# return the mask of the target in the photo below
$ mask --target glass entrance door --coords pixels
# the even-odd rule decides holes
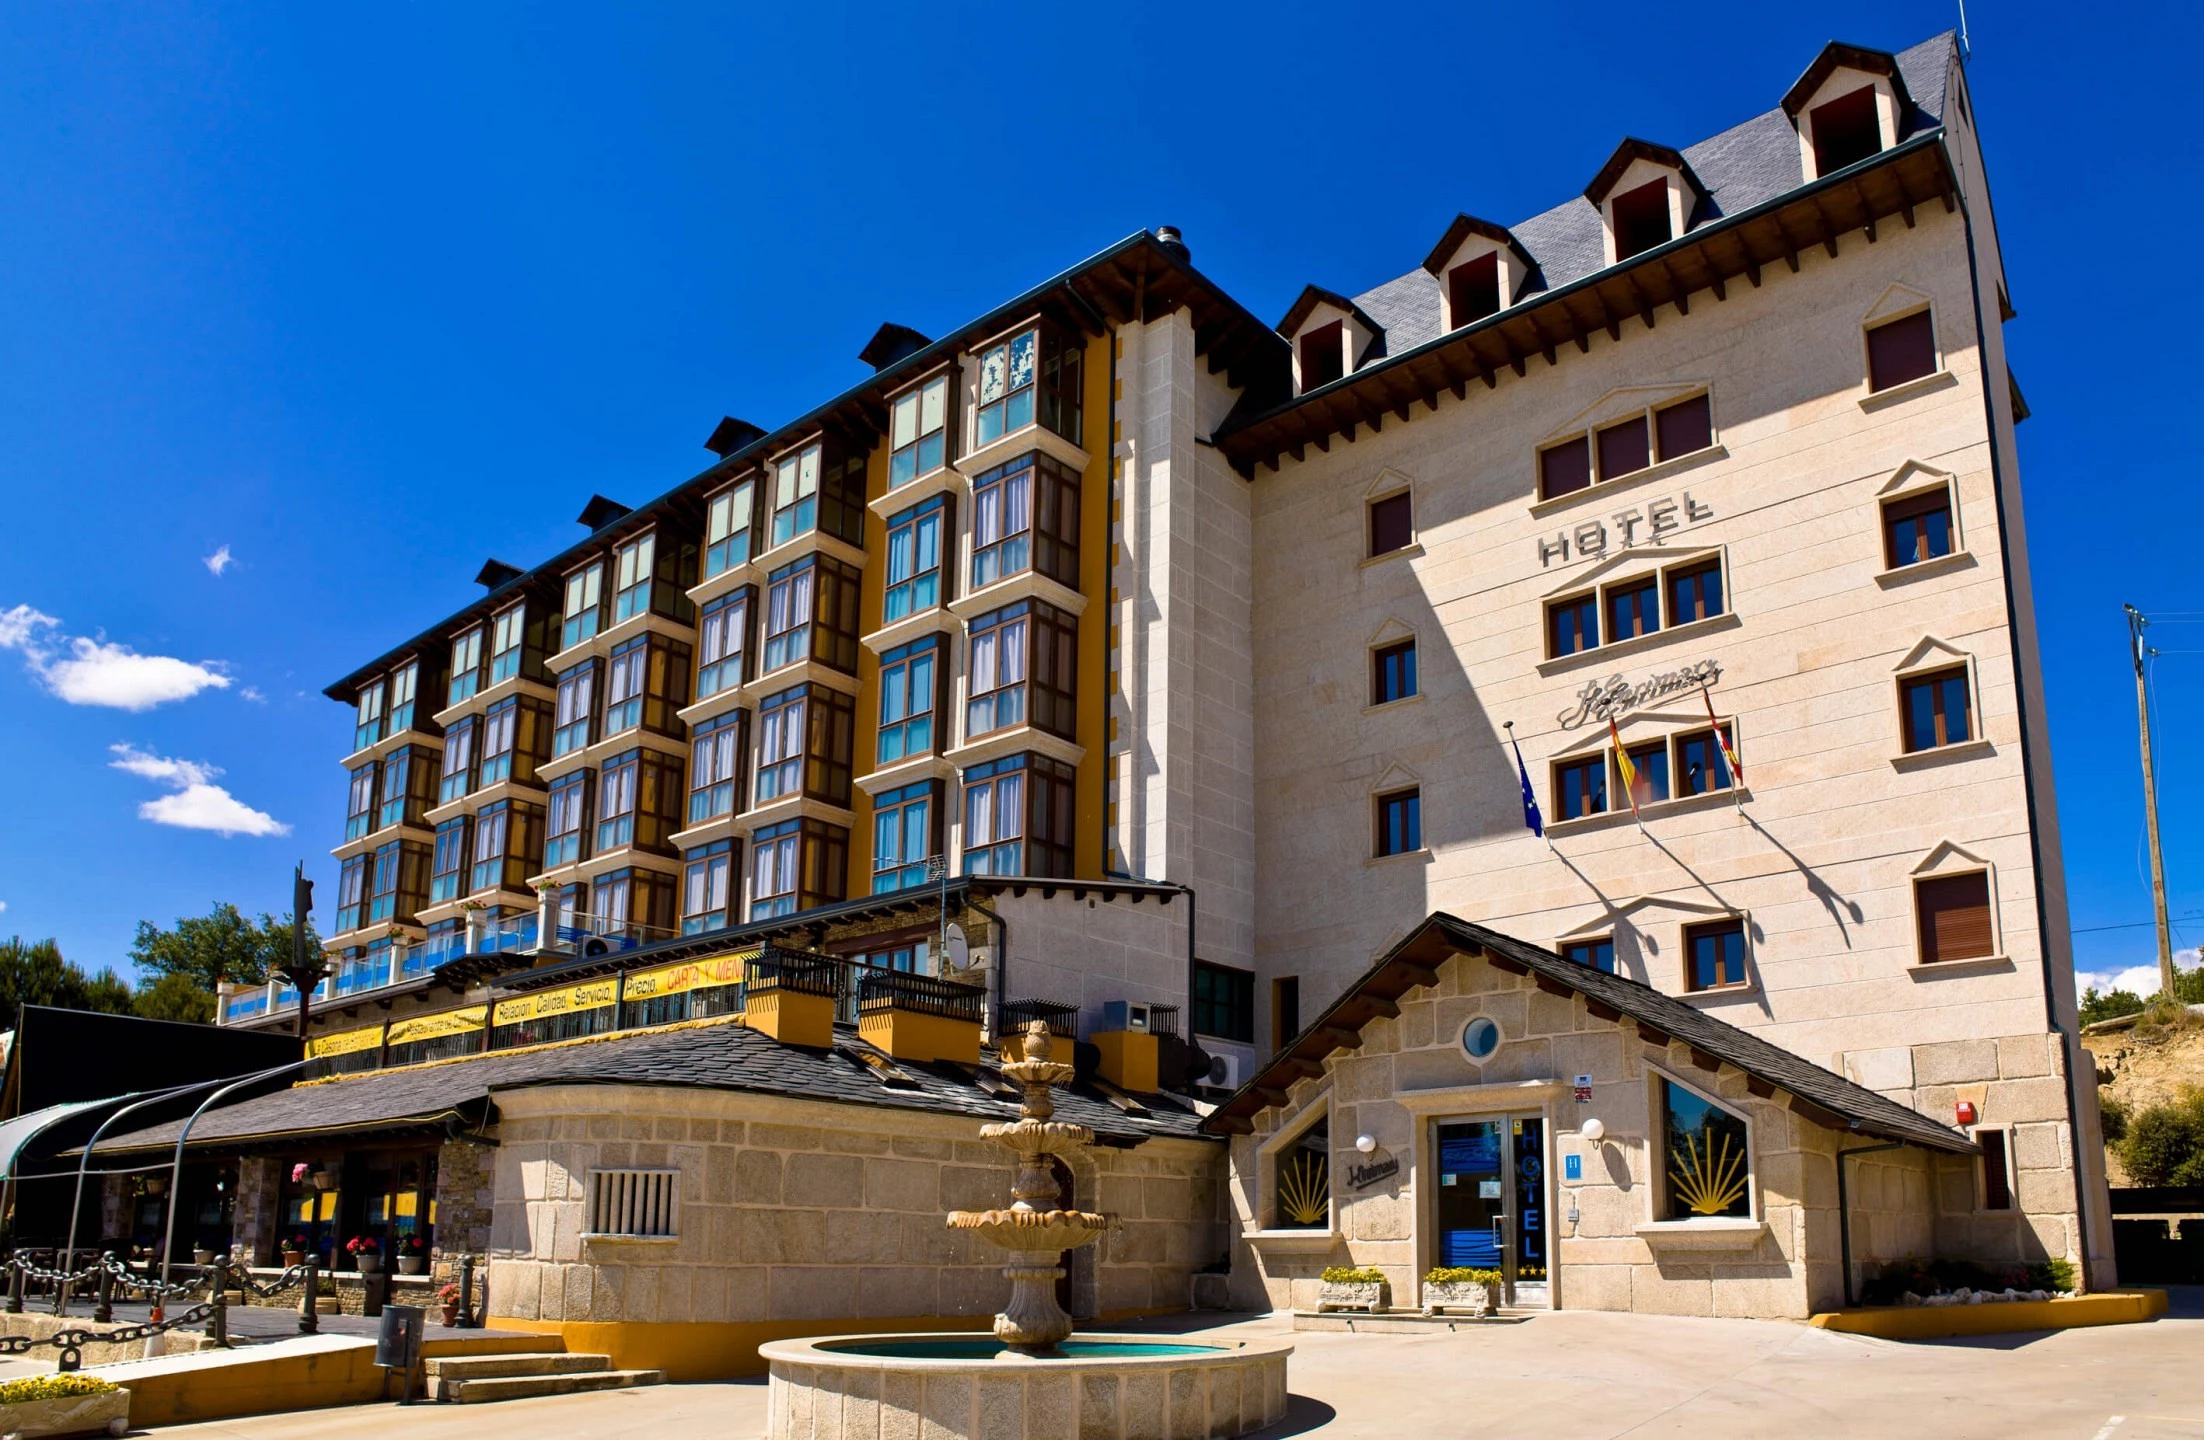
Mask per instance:
[[[1515,1116],[1492,1119],[1443,1121],[1436,1126],[1436,1243],[1432,1250],[1437,1266],[1500,1269],[1510,1303],[1541,1306],[1549,1304],[1549,1263],[1544,1164],[1544,1124],[1539,1116]]]

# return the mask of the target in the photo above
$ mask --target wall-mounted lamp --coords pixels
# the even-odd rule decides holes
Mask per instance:
[[[1606,1128],[1603,1122],[1596,1118],[1589,1118],[1582,1123],[1579,1129],[1580,1136],[1589,1143],[1597,1144],[1604,1138]]]
[[[1363,1134],[1358,1136],[1355,1142],[1355,1147],[1358,1152],[1365,1154],[1371,1154],[1377,1147],[1377,1142],[1374,1136]]]

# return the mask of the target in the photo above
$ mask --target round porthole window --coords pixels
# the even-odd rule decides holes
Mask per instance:
[[[1496,1022],[1486,1017],[1478,1017],[1467,1024],[1463,1032],[1462,1045],[1467,1055],[1474,1060],[1482,1060],[1492,1055],[1498,1047],[1501,1036]]]

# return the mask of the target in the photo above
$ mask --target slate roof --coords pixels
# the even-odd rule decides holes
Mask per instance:
[[[672,1030],[628,1032],[509,1053],[497,1053],[309,1083],[211,1111],[192,1129],[191,1149],[213,1149],[284,1137],[396,1130],[457,1120],[475,1124],[497,1091],[550,1084],[613,1084],[721,1089],[896,1109],[963,1115],[989,1121],[1017,1118],[1016,1101],[991,1094],[954,1066],[890,1062],[910,1083],[909,1089],[885,1085],[857,1055],[874,1051],[847,1028],[838,1029],[836,1050],[820,1051],[786,1045],[734,1021]],[[1088,1126],[1106,1143],[1128,1144],[1162,1136],[1195,1138],[1199,1116],[1184,1099],[1167,1095],[1135,1096],[1145,1115],[1125,1113],[1083,1082],[1056,1090],[1057,1118]],[[102,1153],[173,1147],[181,1121],[108,1137],[98,1147]]]
[[[1690,219],[1693,226],[1761,204],[1805,183],[1797,130],[1779,106],[1680,152],[1708,193]],[[1606,268],[1598,208],[1580,196],[1508,227],[1536,264],[1529,293],[1557,288]],[[1399,354],[1439,337],[1441,318],[1439,281],[1419,268],[1352,298],[1356,304],[1384,327],[1390,353]],[[1898,140],[1941,124],[1949,59],[1956,39],[1946,31],[1897,54],[1898,71],[1915,107]]]
[[[1203,1122],[1203,1128],[1219,1134],[1284,1098],[1290,1068],[1319,1061],[1380,1011],[1363,997],[1390,999],[1433,980],[1438,963],[1454,953],[1482,954],[1492,963],[1540,977],[1541,988],[1581,994],[1596,1012],[1605,1010],[1741,1070],[1763,1089],[1774,1087],[1795,1096],[1793,1108],[1832,1128],[1954,1153],[1973,1154],[1979,1147],[1967,1136],[1677,998],[1622,975],[1603,972],[1566,960],[1554,953],[1442,912],[1433,914],[1359,978],[1330,1008]]]

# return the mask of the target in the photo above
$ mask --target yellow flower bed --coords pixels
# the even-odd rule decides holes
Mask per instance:
[[[110,1381],[78,1372],[28,1377],[0,1383],[0,1405],[12,1405],[54,1399],[71,1398],[109,1393],[119,1388]]]

